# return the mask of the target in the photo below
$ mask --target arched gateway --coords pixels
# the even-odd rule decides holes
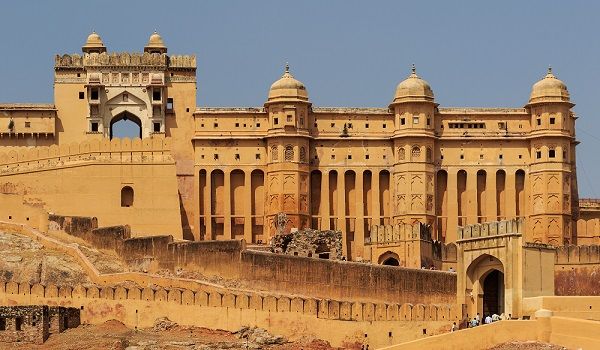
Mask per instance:
[[[523,242],[523,230],[525,226],[521,220],[501,221],[467,226],[458,228],[457,253],[457,303],[463,307],[463,315],[472,319],[478,312],[482,320],[485,316],[495,314],[516,317],[523,316],[523,298],[554,294],[554,267],[552,263],[554,256],[554,249],[550,246]]]

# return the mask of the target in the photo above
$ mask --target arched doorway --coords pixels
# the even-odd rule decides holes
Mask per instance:
[[[501,315],[504,311],[504,274],[500,271],[494,269],[485,276],[483,280],[483,315],[491,315],[496,314]]]
[[[484,253],[473,260],[469,265],[466,271],[466,276],[465,294],[466,298],[465,303],[468,309],[467,312],[470,316],[478,313],[483,317],[494,314],[495,313],[499,315],[505,311],[505,302],[504,297],[505,293],[504,272],[504,264],[496,257],[492,255]]]
[[[399,258],[398,254],[395,253],[390,251],[387,251],[379,257],[378,262],[380,265],[395,266],[400,266]]]
[[[129,138],[142,137],[142,124],[140,119],[136,116],[130,112],[124,111],[113,118],[110,123],[110,139],[115,138]]]
[[[384,260],[382,264],[384,265],[393,266],[399,266],[399,261],[396,259],[392,257],[390,257],[385,260]]]

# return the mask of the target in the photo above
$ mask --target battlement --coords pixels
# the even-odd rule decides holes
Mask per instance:
[[[479,224],[469,225],[462,227],[458,227],[458,240],[464,240],[509,234],[515,234],[522,235],[524,232],[524,221],[521,217],[516,219],[497,221]]]
[[[79,163],[89,161],[97,161],[109,163],[174,163],[170,150],[170,139],[152,138],[141,139],[137,138],[131,139],[125,138],[121,139],[115,138],[111,140],[106,139],[100,140],[87,140],[80,143],[74,143],[67,145],[57,145],[18,149],[0,153],[0,175],[22,172],[42,170],[46,168],[53,168],[67,165],[67,163]]]
[[[558,266],[558,264],[570,265],[589,264],[600,264],[600,245],[583,245],[581,246],[571,245],[556,247],[556,258],[555,262]]]
[[[105,53],[99,53],[69,54],[55,55],[55,69],[95,67],[148,67],[163,70],[167,68],[179,68],[196,69],[196,55],[177,55],[169,56],[165,54],[153,53],[127,53]]]
[[[393,243],[411,240],[417,240],[432,241],[431,234],[431,226],[419,222],[414,224],[405,224],[405,223],[394,225],[373,225],[371,228],[370,235],[364,244],[380,244]]]

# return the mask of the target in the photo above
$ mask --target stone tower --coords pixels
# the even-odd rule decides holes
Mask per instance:
[[[302,229],[310,226],[309,207],[309,168],[308,161],[309,149],[308,114],[311,107],[306,88],[303,83],[294,78],[286,65],[285,71],[282,77],[271,85],[265,107],[268,114],[268,129],[266,137],[267,155],[268,155],[266,175],[267,179],[266,202],[266,213],[269,231],[274,233],[275,227],[275,221],[278,213],[285,213],[287,217],[286,233],[292,228]]]
[[[572,201],[576,200],[577,189],[574,182],[576,178],[575,173],[575,118],[570,109],[575,105],[570,102],[570,96],[565,84],[554,76],[550,67],[545,77],[533,85],[529,101],[526,107],[530,111],[532,128],[531,135],[531,150],[532,160],[529,177],[531,192],[529,198],[531,213],[528,225],[528,234],[527,241],[549,243],[556,246],[573,242],[573,215],[577,216],[577,211],[572,210]]]
[[[418,76],[414,64],[410,76],[398,85],[392,102],[389,107],[393,113],[395,129],[392,135],[395,159],[393,173],[393,217],[394,224],[401,223],[411,224],[417,221],[435,226],[435,214],[434,210],[435,198],[434,175],[435,171],[433,162],[435,145],[435,113],[437,105],[434,101],[434,94],[429,84]]]

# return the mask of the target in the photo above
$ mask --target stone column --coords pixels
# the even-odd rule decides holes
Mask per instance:
[[[194,217],[193,220],[193,230],[192,230],[195,241],[199,241],[201,232],[200,221],[200,179],[199,172],[200,170],[198,166],[194,166],[194,175],[193,198],[194,198],[193,203],[194,207],[193,212]]]
[[[347,233],[346,222],[345,199],[345,169],[340,169],[338,173],[338,210],[337,220],[338,222],[338,228],[342,234],[342,254],[347,257]]]
[[[204,215],[205,219],[206,231],[205,240],[213,240],[212,221],[212,169],[206,169],[206,180],[204,200]]]
[[[224,220],[224,239],[233,239],[233,234],[231,224],[231,170],[224,170],[224,194],[223,198],[224,202],[224,214],[223,212]]]
[[[507,219],[513,219],[516,215],[516,192],[515,188],[516,184],[516,178],[514,169],[510,169],[506,171],[506,183],[505,187],[506,199],[505,203],[506,205],[506,213]]]
[[[496,195],[497,197],[496,190],[497,187],[496,182],[496,173],[492,168],[490,171],[486,171],[486,207],[487,217],[486,219],[488,222],[497,221],[497,200]]]
[[[244,236],[245,242],[249,244],[253,243],[252,230],[252,178],[251,171],[244,171],[244,178],[245,181],[244,186],[244,195],[246,199],[244,202]]]
[[[356,260],[359,256],[362,260],[364,248],[364,224],[365,220],[364,215],[364,208],[363,177],[364,173],[363,170],[356,170],[355,187],[356,199],[355,208],[356,216],[355,221],[354,244],[354,250],[351,252],[352,256],[347,258],[349,259]]]
[[[457,238],[458,214],[458,199],[459,201],[457,190],[457,173],[456,169],[448,169],[448,180],[447,185],[448,197],[447,212],[448,214],[447,223],[446,242],[455,242]]]
[[[329,197],[330,199],[329,190],[329,171],[323,171],[321,177],[321,188],[320,186],[321,197],[320,210],[319,217],[321,221],[320,228],[322,230],[330,230],[330,206]]]
[[[380,214],[381,208],[379,189],[380,186],[379,181],[379,170],[372,171],[371,185],[372,207],[372,225],[380,225],[381,221],[380,222],[381,218]],[[393,180],[389,180],[392,184],[391,187],[395,187],[393,184]],[[392,197],[391,203],[395,203],[395,201]]]

